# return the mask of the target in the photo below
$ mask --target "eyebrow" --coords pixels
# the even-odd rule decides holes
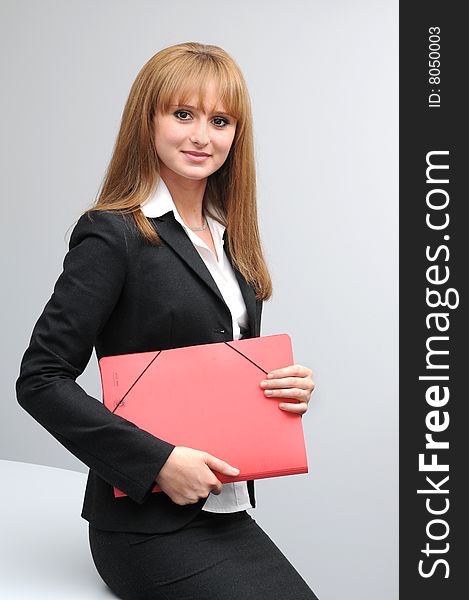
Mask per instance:
[[[195,110],[198,110],[197,107],[191,105],[183,104],[173,104],[169,106],[175,107],[188,108]],[[222,111],[215,110],[212,114],[218,114],[229,117],[231,117],[233,116],[229,114]]]

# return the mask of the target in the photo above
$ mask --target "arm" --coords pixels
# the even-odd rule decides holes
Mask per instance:
[[[123,418],[110,412],[100,401],[86,393],[75,381],[88,364],[97,336],[106,323],[119,297],[125,281],[128,253],[124,222],[121,216],[110,211],[93,212],[91,218],[87,214],[81,215],[70,237],[69,250],[64,259],[63,270],[55,284],[53,293],[34,327],[29,344],[22,359],[19,376],[16,382],[16,393],[19,404],[64,446],[104,480],[120,489],[136,502],[142,503],[150,493],[157,475],[175,446],[150,434]]]

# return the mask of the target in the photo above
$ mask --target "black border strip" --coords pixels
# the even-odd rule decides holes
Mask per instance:
[[[463,322],[468,274],[465,213],[467,194],[463,188],[467,154],[462,137],[467,128],[467,113],[462,108],[467,68],[466,54],[467,25],[461,14],[465,3],[428,1],[423,3],[400,2],[400,146],[400,453],[399,528],[400,538],[399,597],[403,599],[448,600],[461,597],[456,590],[466,590],[464,578],[465,537],[463,533],[467,500],[462,490],[466,475],[465,458],[468,453],[463,443],[468,401],[467,385],[464,379],[466,368],[465,328]]]

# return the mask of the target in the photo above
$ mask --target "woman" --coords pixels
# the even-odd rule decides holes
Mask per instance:
[[[246,84],[236,63],[219,47],[188,43],[165,48],[150,59],[139,73],[131,89],[108,171],[97,203],[81,215],[71,235],[68,253],[51,297],[35,325],[16,384],[18,402],[61,443],[90,468],[81,516],[88,520],[92,556],[102,579],[123,599],[316,598],[304,580],[246,510],[255,507],[254,481],[221,484],[213,471],[233,476],[239,471],[218,457],[160,439],[107,410],[100,401],[90,396],[74,381],[86,368],[94,346],[98,357],[260,336],[261,303],[271,296],[271,282],[261,249],[257,220],[251,110]],[[276,369],[260,385],[281,410],[305,414],[314,386],[311,369],[298,364]],[[113,485],[125,492],[126,498],[114,498]],[[156,482],[164,493],[150,492]],[[181,372],[181,385],[191,388]]]

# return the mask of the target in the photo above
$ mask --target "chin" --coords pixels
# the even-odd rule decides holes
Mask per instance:
[[[218,169],[208,169],[207,167],[197,166],[192,167],[188,169],[189,168],[182,169],[175,171],[180,175],[188,179],[198,180],[206,178],[214,173]]]
[[[191,173],[184,173],[182,172],[178,173],[178,174],[187,179],[192,180],[200,180],[205,179],[210,175],[212,174],[212,171],[208,172],[204,171],[205,172]]]

